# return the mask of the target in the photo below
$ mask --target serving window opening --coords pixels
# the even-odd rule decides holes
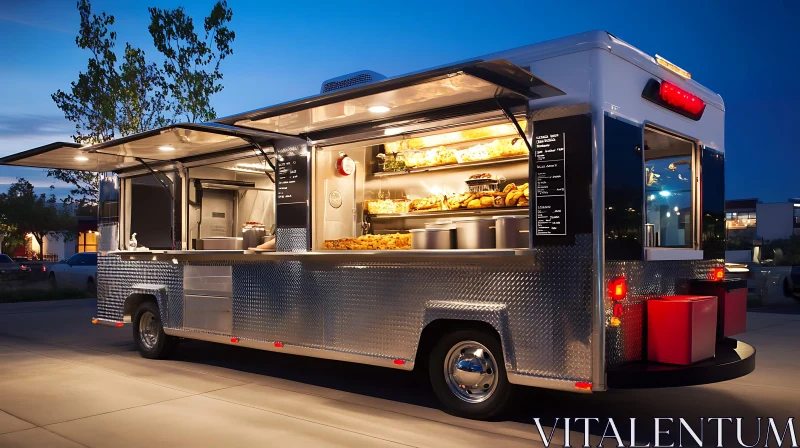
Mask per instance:
[[[696,224],[698,219],[697,212],[697,181],[698,175],[697,164],[696,143],[649,126],[644,131],[645,195],[645,245],[651,247],[680,248],[697,248]]]
[[[506,119],[492,118],[476,123],[358,143],[315,148],[313,164],[315,197],[314,208],[314,248],[324,250],[460,249],[530,248],[529,149],[515,126]],[[517,120],[524,129],[526,122],[521,117]]]
[[[246,250],[264,245],[275,232],[275,204],[274,175],[273,169],[261,155],[235,158],[222,162],[187,168],[188,197],[187,230],[189,248],[195,250]]]

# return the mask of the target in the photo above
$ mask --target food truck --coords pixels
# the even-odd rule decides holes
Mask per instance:
[[[597,30],[392,78],[368,70],[325,81],[318,95],[202,123],[177,124],[85,147],[68,143],[56,143],[3,158],[1,164],[103,172],[100,188],[96,324],[120,327],[131,324],[135,342],[144,358],[165,358],[181,338],[428,373],[437,397],[450,412],[473,418],[493,417],[509,402],[514,387],[527,386],[591,393],[620,388],[680,386],[722,381],[746,375],[755,368],[755,349],[728,336],[743,331],[744,306],[735,283],[724,282],[724,105],[721,97],[694,81],[688,72],[658,56],[652,57],[608,33]]]

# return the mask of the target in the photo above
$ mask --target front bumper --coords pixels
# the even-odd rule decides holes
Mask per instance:
[[[726,381],[744,376],[752,372],[755,368],[755,348],[746,343],[733,339],[728,338],[717,341],[715,357],[707,360],[684,366],[663,364],[645,361],[639,361],[607,368],[607,384],[609,389],[625,389],[648,388],[675,387],[705,384]]]

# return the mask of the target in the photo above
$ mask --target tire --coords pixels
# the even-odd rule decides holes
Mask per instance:
[[[164,331],[157,305],[154,302],[148,301],[142,303],[136,311],[133,321],[133,333],[134,341],[141,356],[148,359],[165,359],[169,357],[173,351],[178,340],[171,336],[167,335]]]
[[[87,282],[87,291],[94,297],[92,298],[96,298],[97,294],[96,284],[95,283],[94,279],[90,278]]]
[[[428,372],[431,385],[437,397],[449,413],[462,417],[484,420],[497,416],[511,403],[513,385],[508,382],[500,341],[496,334],[479,330],[459,330],[445,334],[432,348],[429,358]]]

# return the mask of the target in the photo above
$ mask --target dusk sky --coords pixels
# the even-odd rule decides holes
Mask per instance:
[[[651,55],[657,53],[691,72],[694,80],[721,94],[726,104],[726,190],[728,199],[757,197],[768,203],[800,196],[800,148],[791,131],[800,125],[800,90],[797,86],[800,2],[675,1],[663,2],[539,2],[535,1],[491,2],[281,2],[228,0],[233,12],[234,54],[223,63],[225,89],[211,100],[219,117],[315,94],[323,80],[365,68],[392,76],[593,29],[606,30]],[[79,17],[73,0],[0,1],[0,156],[57,141],[68,141],[73,128],[49,98],[58,88],[65,90],[85,67],[89,55],[75,46]],[[157,56],[149,34],[147,5],[170,9],[183,4],[199,24],[214,1],[149,0],[144,2],[99,0],[92,3],[94,14],[103,11],[116,16],[117,48],[122,49],[127,40],[153,58]],[[43,188],[53,183],[42,170],[0,167],[0,189],[22,175]]]

